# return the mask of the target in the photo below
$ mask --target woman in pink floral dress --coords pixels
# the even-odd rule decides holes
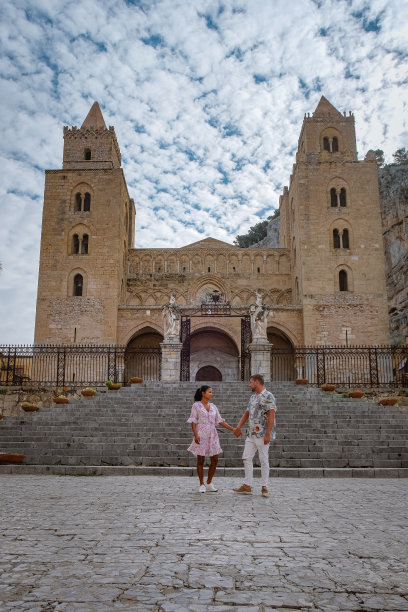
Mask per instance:
[[[197,456],[197,472],[200,483],[199,492],[217,492],[216,488],[212,483],[212,479],[216,470],[218,460],[218,456],[222,451],[220,445],[216,426],[220,425],[233,432],[234,428],[227,424],[222,418],[215,404],[211,403],[212,393],[211,387],[203,385],[196,391],[190,417],[187,422],[192,424],[194,439],[188,449],[192,453]],[[210,457],[210,463],[206,486],[204,483],[204,467],[205,457]]]

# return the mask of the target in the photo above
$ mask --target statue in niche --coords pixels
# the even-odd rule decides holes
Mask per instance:
[[[267,342],[267,320],[270,313],[271,308],[268,306],[263,304],[261,294],[257,289],[256,294],[256,303],[251,305],[249,309],[250,318],[251,322],[251,328],[253,341],[262,340]]]
[[[164,320],[164,336],[165,340],[179,340],[180,335],[181,317],[181,310],[179,304],[177,303],[174,295],[171,295],[170,300],[162,306],[162,313]]]

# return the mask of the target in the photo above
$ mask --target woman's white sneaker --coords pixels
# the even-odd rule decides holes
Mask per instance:
[[[206,491],[206,487],[203,483],[201,486],[200,484],[199,491],[201,493],[205,493]]]
[[[217,492],[218,490],[212,483],[206,485],[206,492]]]

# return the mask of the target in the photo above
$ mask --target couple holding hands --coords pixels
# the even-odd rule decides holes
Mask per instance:
[[[196,391],[189,421],[192,425],[194,439],[188,449],[192,453],[197,456],[197,473],[200,482],[199,493],[216,492],[217,489],[212,482],[216,469],[219,455],[222,451],[217,433],[216,426],[220,425],[233,432],[238,439],[242,434],[241,428],[248,420],[248,431],[242,458],[244,463],[245,473],[244,484],[233,490],[238,493],[248,494],[252,493],[253,475],[253,458],[257,451],[261,465],[261,475],[262,497],[269,497],[268,487],[269,469],[269,445],[271,440],[275,439],[275,414],[277,410],[274,395],[265,389],[263,375],[255,374],[250,377],[249,384],[253,392],[249,400],[248,406],[235,429],[224,421],[215,405],[211,402],[213,389],[205,384]],[[206,485],[204,481],[204,464],[206,456],[210,458],[210,463]]]

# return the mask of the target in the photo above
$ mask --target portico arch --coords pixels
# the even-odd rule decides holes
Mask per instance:
[[[209,375],[214,376],[217,374],[220,378],[205,379],[208,380],[224,380],[235,381],[240,379],[240,363],[239,350],[233,339],[226,333],[215,327],[207,326],[199,329],[193,332],[190,337],[190,380],[206,380],[199,377],[205,372]]]
[[[289,337],[280,329],[271,325],[267,330],[268,341],[272,344],[271,355],[271,381],[278,381],[293,380],[296,378],[295,365],[295,353],[294,346]]]
[[[132,377],[140,377],[146,380],[159,380],[161,369],[161,349],[160,344],[163,340],[163,335],[153,328],[149,326],[145,326],[133,335],[127,345],[125,352],[125,380],[129,380]]]

